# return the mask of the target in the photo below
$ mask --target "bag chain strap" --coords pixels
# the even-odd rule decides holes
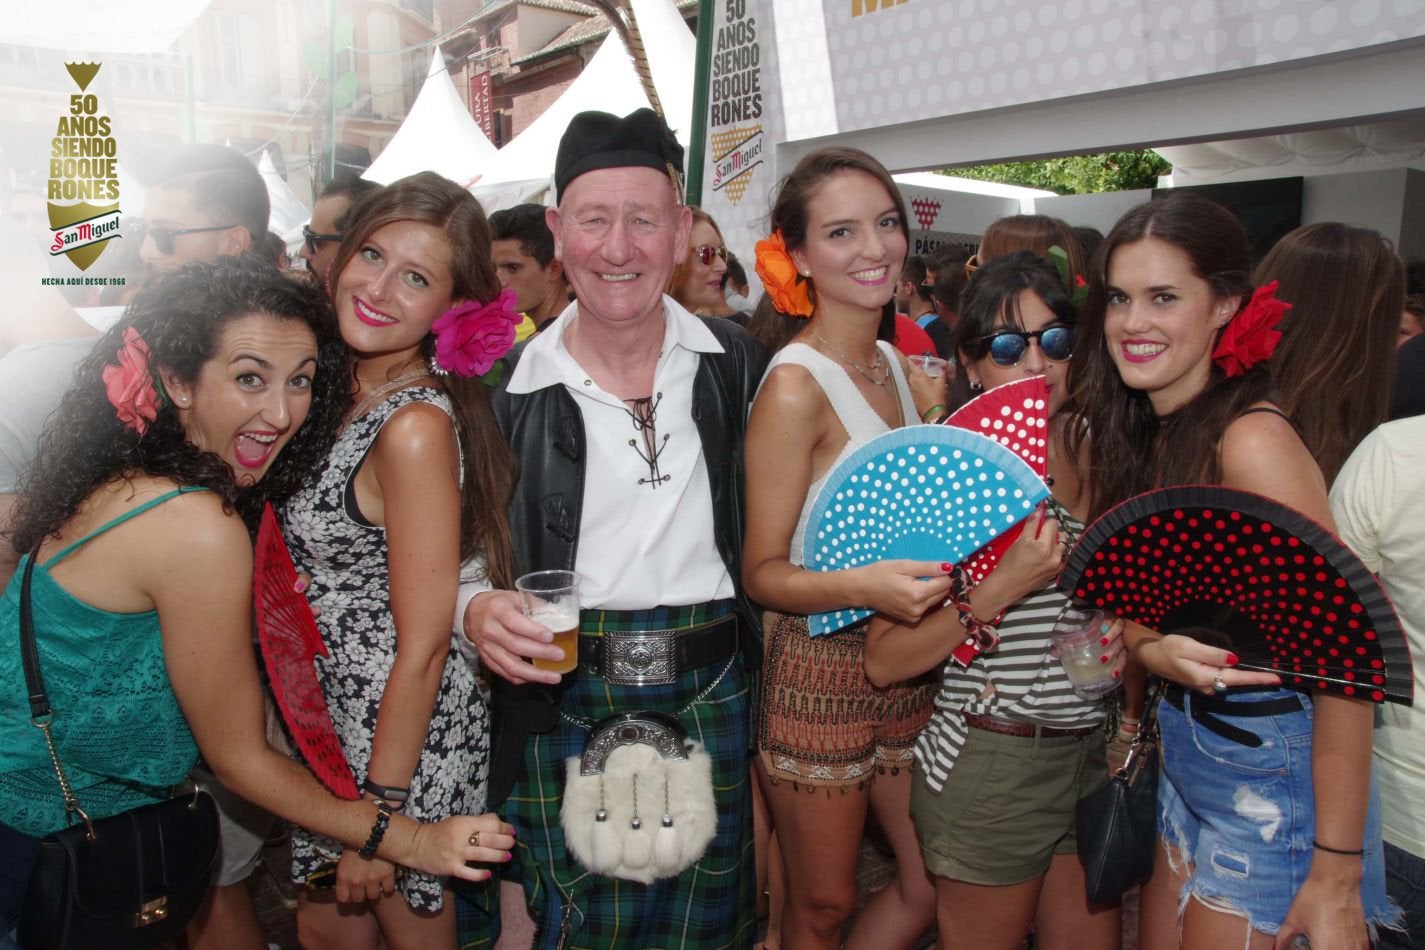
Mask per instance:
[[[42,732],[55,773],[63,795],[66,813],[72,823],[74,814],[79,816],[86,828],[86,840],[92,842],[97,839],[92,822],[79,804],[60,762],[51,732],[53,712],[49,705],[39,667],[30,596],[33,569],[39,553],[39,545],[30,553],[22,580],[20,612],[21,616],[21,646],[31,710],[30,722]]]
[[[705,699],[722,681],[737,658],[735,654],[716,677],[687,704],[677,711],[671,714],[675,718],[679,718]],[[597,723],[585,720],[572,716],[562,710],[559,714],[561,719],[587,732],[591,731]]]

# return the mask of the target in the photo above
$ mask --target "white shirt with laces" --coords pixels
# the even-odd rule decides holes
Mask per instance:
[[[552,385],[563,385],[573,398],[582,416],[586,442],[585,479],[575,569],[581,576],[581,606],[587,609],[627,610],[687,605],[734,597],[734,582],[716,547],[710,485],[701,439],[692,416],[693,384],[701,353],[723,353],[722,345],[698,318],[664,295],[665,334],[649,395],[654,401],[652,430],[657,466],[650,465],[648,445],[631,412],[632,407],[594,382],[564,345],[563,334],[578,315],[578,302],[572,303],[551,326],[527,345],[506,387],[510,394],[527,394]],[[470,563],[463,570],[454,628],[461,631],[466,607],[478,593],[491,589],[478,564]],[[560,565],[531,565],[531,569],[554,568]]]

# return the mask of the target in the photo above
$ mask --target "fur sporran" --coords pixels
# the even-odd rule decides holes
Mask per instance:
[[[594,729],[583,755],[568,758],[561,819],[569,852],[587,869],[598,874],[644,883],[677,875],[698,861],[715,834],[717,814],[713,794],[710,757],[699,743],[689,740],[677,720],[663,713],[643,711],[606,719]]]

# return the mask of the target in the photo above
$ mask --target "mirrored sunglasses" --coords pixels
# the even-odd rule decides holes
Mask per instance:
[[[307,225],[302,225],[302,233],[305,244],[309,254],[316,254],[319,243],[332,241],[339,242],[343,239],[343,234],[326,234],[315,232]]]
[[[693,253],[701,263],[702,265],[707,266],[711,264],[715,256],[726,261],[728,252],[725,246],[701,245],[692,249]]]
[[[237,225],[226,225],[194,227],[190,228],[174,229],[140,223],[140,233],[151,238],[159,252],[165,255],[170,255],[174,253],[175,239],[183,235],[212,232],[227,230]]]
[[[1073,327],[1066,325],[1055,325],[1033,332],[1004,330],[981,338],[975,342],[980,345],[987,345],[989,356],[996,365],[1007,367],[1017,366],[1024,359],[1031,341],[1037,341],[1045,358],[1055,362],[1061,362],[1070,358],[1073,345]]]

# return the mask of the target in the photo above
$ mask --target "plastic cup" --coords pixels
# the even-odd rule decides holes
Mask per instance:
[[[1102,663],[1101,658],[1104,654],[1102,626],[1109,615],[1103,611],[1086,607],[1070,605],[1063,610],[1050,636],[1059,658],[1073,686],[1075,693],[1086,699],[1096,699],[1110,692],[1118,686],[1120,681],[1112,675],[1116,665]]]
[[[936,378],[947,373],[948,361],[929,354],[908,355],[908,360],[920,368],[928,377]]]
[[[528,618],[547,627],[553,634],[552,644],[564,650],[564,658],[557,660],[531,658],[531,664],[537,668],[563,674],[574,672],[578,663],[579,599],[580,576],[576,572],[561,570],[548,570],[529,573],[518,578],[515,585],[520,597],[523,611]]]

